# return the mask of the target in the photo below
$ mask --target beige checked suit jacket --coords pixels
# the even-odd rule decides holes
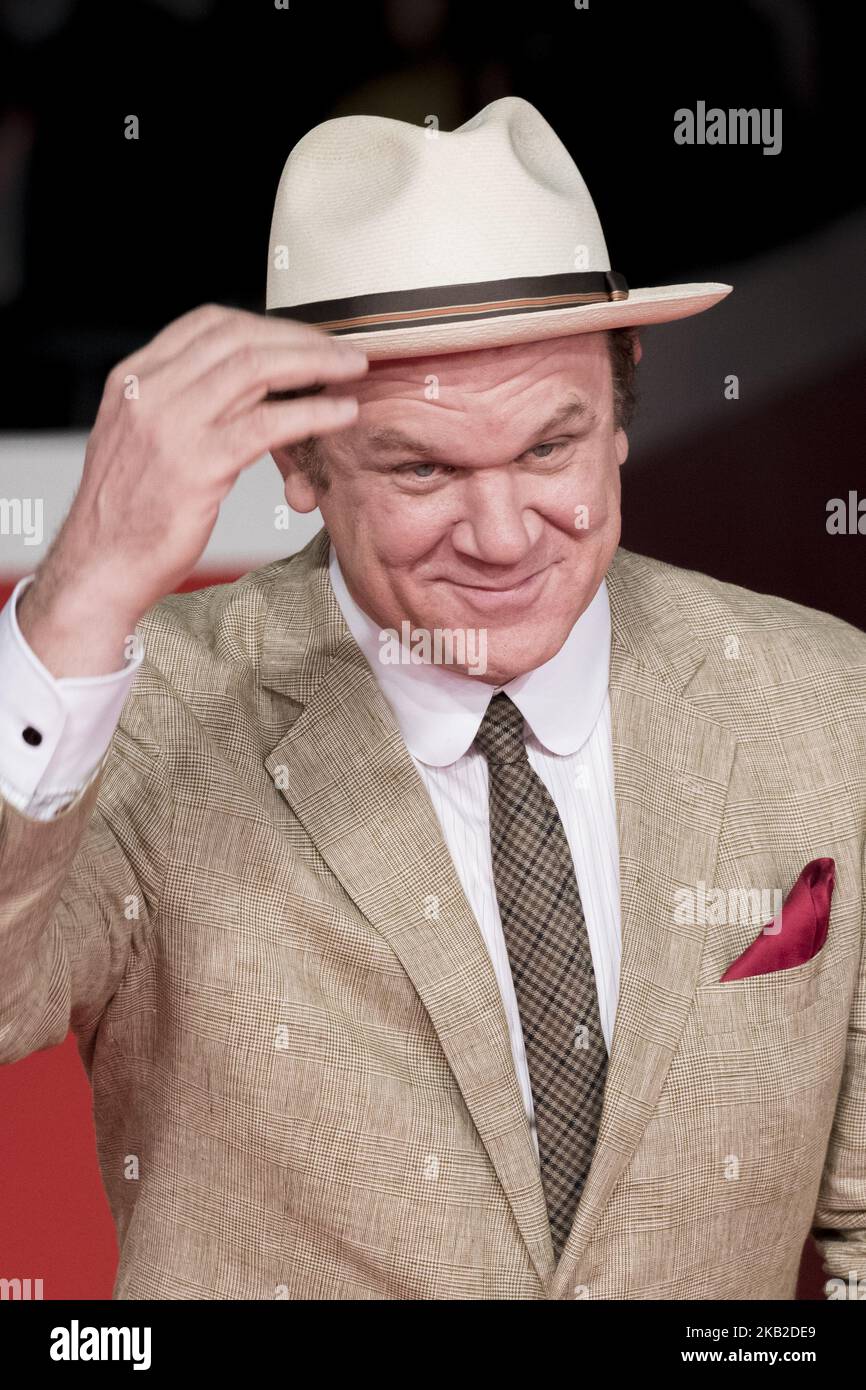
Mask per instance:
[[[612,619],[611,696],[616,801],[620,836],[623,952],[619,998],[598,1145],[569,1241],[555,1267],[544,1200],[494,973],[426,792],[374,676],[347,629],[329,584],[325,530],[301,552],[226,584],[162,600],[140,622],[146,653],[98,779],[53,821],[40,823],[0,804],[0,1060],[8,1062],[60,1042],[72,1025],[92,1084],[100,1166],[120,1241],[115,1298],[368,1299],[792,1299],[803,1241],[813,1227],[830,1276],[866,1278],[866,968],[863,955],[866,794],[866,635],[833,617],[619,549],[608,574]],[[806,965],[726,984],[718,978],[757,934],[754,922],[677,924],[677,888],[789,889],[810,858],[833,856],[838,872],[826,945]]]

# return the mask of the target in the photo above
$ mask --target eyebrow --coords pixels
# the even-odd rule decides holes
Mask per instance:
[[[368,431],[364,438],[364,446],[381,453],[395,451],[416,455],[426,458],[435,457],[438,451],[435,446],[415,438],[396,428],[390,427],[379,427]],[[556,433],[567,424],[581,420],[590,424],[596,419],[596,412],[583,396],[572,394],[564,399],[553,413],[537,430],[534,439],[537,444],[544,436]]]

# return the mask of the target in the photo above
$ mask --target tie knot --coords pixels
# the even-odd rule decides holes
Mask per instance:
[[[514,763],[526,759],[526,752],[523,729],[524,720],[521,712],[505,692],[499,692],[490,700],[474,742],[485,757],[489,765]]]

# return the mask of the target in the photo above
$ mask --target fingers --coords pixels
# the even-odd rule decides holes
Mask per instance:
[[[216,363],[251,345],[262,347],[307,346],[311,349],[338,349],[343,345],[319,328],[294,321],[208,304],[180,317],[160,332],[147,345],[124,362],[124,369],[146,380],[151,391],[166,399],[178,394]]]
[[[312,326],[283,319],[267,318],[259,315],[239,314],[227,321],[214,324],[192,343],[187,349],[162,363],[152,377],[169,398],[187,390],[191,383],[222,362],[234,357],[255,351],[278,351],[290,348],[327,354],[336,358],[347,355],[344,346],[325,332]]]
[[[187,383],[183,390],[183,406],[196,418],[214,422],[229,421],[242,412],[258,405],[268,392],[309,387],[315,384],[339,383],[360,378],[367,372],[369,364],[363,354],[317,342],[314,347],[304,346],[258,347],[248,344],[217,363],[195,380]]]
[[[286,403],[270,403],[262,404],[239,416],[230,423],[219,426],[218,438],[221,446],[237,459],[243,458],[243,465],[253,462],[272,449],[294,443],[311,435],[323,435],[333,433],[354,423],[358,415],[358,400],[352,396],[334,397],[314,396]]]
[[[342,428],[355,419],[359,405],[353,396],[302,396],[290,402],[264,400],[269,393],[351,382],[365,374],[370,364],[363,352],[315,327],[284,318],[275,318],[206,304],[170,324],[139,352],[116,366],[112,376],[137,374],[141,382],[141,397],[166,428],[180,410],[185,427],[216,428],[214,452],[237,468],[279,445]]]
[[[224,323],[233,311],[224,306],[208,303],[191,310],[170,323],[141,348],[125,359],[123,365],[129,372],[141,376],[146,369],[152,369],[185,349],[198,337],[216,325]]]

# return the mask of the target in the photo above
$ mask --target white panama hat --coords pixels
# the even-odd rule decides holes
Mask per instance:
[[[599,218],[583,179],[565,146],[538,110],[523,98],[511,96],[494,101],[452,132],[364,114],[327,120],[310,130],[289,153],[278,187],[271,228],[266,312],[313,324],[362,348],[370,360],[467,351],[618,327],[671,321],[705,311],[731,292],[732,286],[713,282],[629,288],[623,275],[612,271]]]

